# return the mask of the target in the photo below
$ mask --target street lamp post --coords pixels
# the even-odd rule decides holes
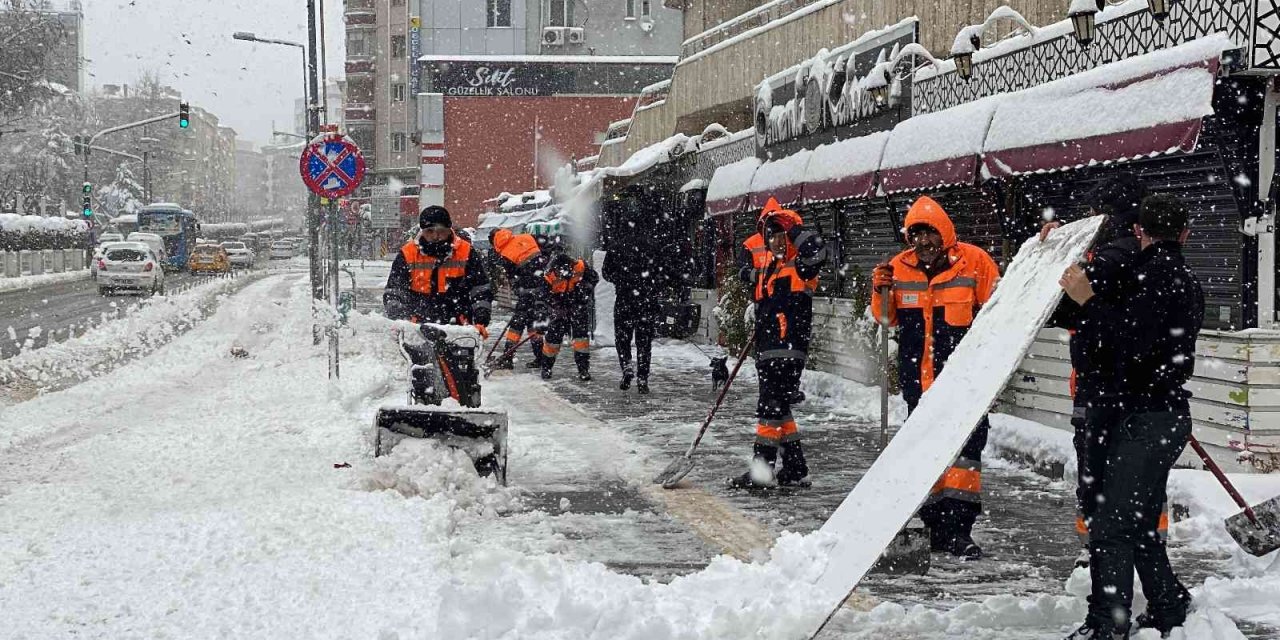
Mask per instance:
[[[314,103],[314,97],[317,93],[315,30],[314,0],[308,0],[309,27],[312,41],[310,47],[299,43],[271,38],[261,38],[250,32],[235,32],[232,37],[237,40],[294,47],[299,48],[303,54],[304,86],[303,98],[307,111],[307,135],[309,140],[319,134],[319,118]],[[313,299],[319,300],[324,298],[318,250],[319,238],[320,209],[318,196],[313,193],[308,196],[307,220],[308,224],[309,247],[308,251],[310,278]],[[318,345],[320,337],[318,331],[313,333],[313,337]]]

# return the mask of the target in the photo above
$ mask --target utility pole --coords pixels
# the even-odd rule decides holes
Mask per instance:
[[[307,101],[308,137],[312,139],[319,135],[320,122],[317,96],[319,95],[317,54],[319,41],[316,17],[316,0],[307,0],[309,40],[308,52],[308,70],[309,96]],[[324,300],[324,294],[320,264],[320,232],[321,212],[318,194],[312,193],[308,196],[308,209],[309,263],[313,300]],[[314,343],[319,345],[320,333],[316,330],[313,334]]]

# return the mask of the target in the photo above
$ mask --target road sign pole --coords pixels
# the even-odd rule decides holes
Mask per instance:
[[[306,53],[308,57],[308,70],[309,96],[305,96],[308,119],[308,137],[313,138],[319,134],[320,122],[316,98],[319,93],[317,71],[318,34],[317,33],[315,0],[308,0],[307,5],[309,38]],[[309,195],[307,212],[309,251],[309,267],[313,301],[318,301],[324,298],[320,260],[320,218],[322,214],[318,195],[314,191]],[[316,324],[313,328],[313,343],[318,345],[321,338],[320,327]]]
[[[333,313],[330,325],[329,347],[330,379],[339,379],[338,321],[339,313],[338,303],[339,273],[338,238],[339,220],[336,200],[330,199],[328,224],[329,246],[329,302]]]

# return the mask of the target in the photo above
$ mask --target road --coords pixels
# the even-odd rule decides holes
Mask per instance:
[[[95,280],[85,279],[28,289],[0,293],[0,359],[10,358],[23,350],[44,347],[51,340],[59,342],[78,335],[106,320],[128,313],[139,304],[145,304],[147,298],[126,294],[103,297],[99,294]],[[170,273],[166,282],[167,293],[174,293],[215,276],[195,276],[185,273]]]

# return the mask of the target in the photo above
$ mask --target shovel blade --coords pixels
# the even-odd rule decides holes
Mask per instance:
[[[654,484],[661,484],[664,488],[671,489],[693,469],[694,465],[693,457],[683,456],[673,461],[661,472],[654,478]]]
[[[1225,524],[1228,531],[1241,547],[1254,556],[1262,556],[1280,549],[1280,495],[1252,507],[1259,523],[1255,525],[1243,511],[1226,519]]]

